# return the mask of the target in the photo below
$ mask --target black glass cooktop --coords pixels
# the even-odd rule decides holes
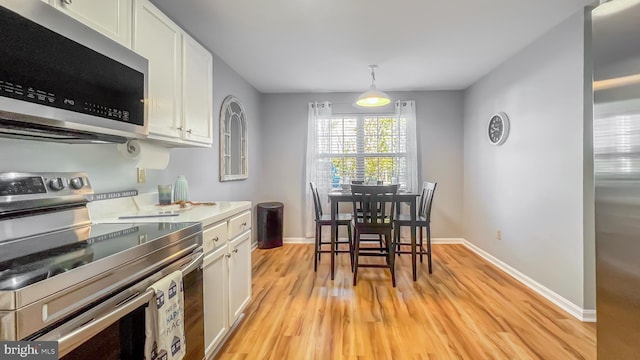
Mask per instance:
[[[183,229],[194,226],[194,223],[129,223],[125,224],[95,224],[7,242],[0,244],[0,290],[16,290],[57,275],[155,240],[166,237]]]

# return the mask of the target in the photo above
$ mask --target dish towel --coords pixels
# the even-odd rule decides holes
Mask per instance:
[[[150,301],[145,311],[145,359],[150,360],[179,360],[183,358],[186,352],[186,347],[184,325],[184,301],[182,279],[182,272],[176,271],[163,278],[153,284],[147,289],[154,289],[155,295]]]

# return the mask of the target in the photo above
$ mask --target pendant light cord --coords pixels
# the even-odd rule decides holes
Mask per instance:
[[[371,70],[372,84],[372,88],[375,88],[375,68],[378,66],[374,65],[370,65]]]

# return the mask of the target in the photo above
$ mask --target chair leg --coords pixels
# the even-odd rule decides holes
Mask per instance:
[[[378,235],[379,239],[379,247],[382,249],[384,246],[382,240],[382,234],[380,234]]]
[[[428,264],[428,268],[430,275],[432,272],[432,252],[431,241],[430,224],[427,224],[426,228],[427,230],[427,247],[428,253],[427,251]]]
[[[319,226],[316,222],[315,236],[314,247],[314,255],[313,253],[314,261],[314,272],[317,272],[317,269],[319,252]]]
[[[387,244],[388,254],[387,254],[389,261],[391,275],[392,281],[392,286],[396,288],[395,269],[395,247],[393,243],[392,242],[388,242]],[[387,239],[391,239],[391,231],[389,231],[389,233],[385,235]]]
[[[354,256],[353,241],[351,224],[348,224],[347,227],[348,231],[349,251],[351,267],[351,268],[353,272],[354,264]]]
[[[423,231],[422,227],[420,227],[418,228],[420,233],[419,236],[419,243],[420,259],[420,263],[423,263]]]
[[[401,249],[399,244],[400,242],[400,226],[396,225],[394,228],[394,245],[395,251],[400,251]],[[398,253],[398,256],[400,256],[400,253]]]
[[[318,225],[318,250],[317,255],[318,261],[321,261],[321,254],[320,250],[322,249],[322,226],[320,225]]]
[[[354,258],[353,279],[353,286],[356,286],[357,282],[358,265],[359,257],[358,255],[359,251],[359,232],[356,228],[354,236],[354,248],[355,246],[354,253]]]

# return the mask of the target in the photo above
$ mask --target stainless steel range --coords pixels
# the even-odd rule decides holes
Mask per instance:
[[[197,324],[187,324],[185,328],[195,328],[196,334],[190,337],[187,332],[188,358],[200,359],[202,328],[202,226],[198,223],[169,223],[91,224],[86,204],[94,195],[88,176],[83,173],[0,173],[0,340],[59,340],[60,356],[79,358],[90,356],[92,351],[101,358],[108,358],[107,353],[99,349],[106,339],[113,339],[106,348],[114,358],[142,359],[144,339],[144,308],[154,294],[146,290],[149,285],[175,270],[182,270],[185,293],[185,318],[196,318]]]

